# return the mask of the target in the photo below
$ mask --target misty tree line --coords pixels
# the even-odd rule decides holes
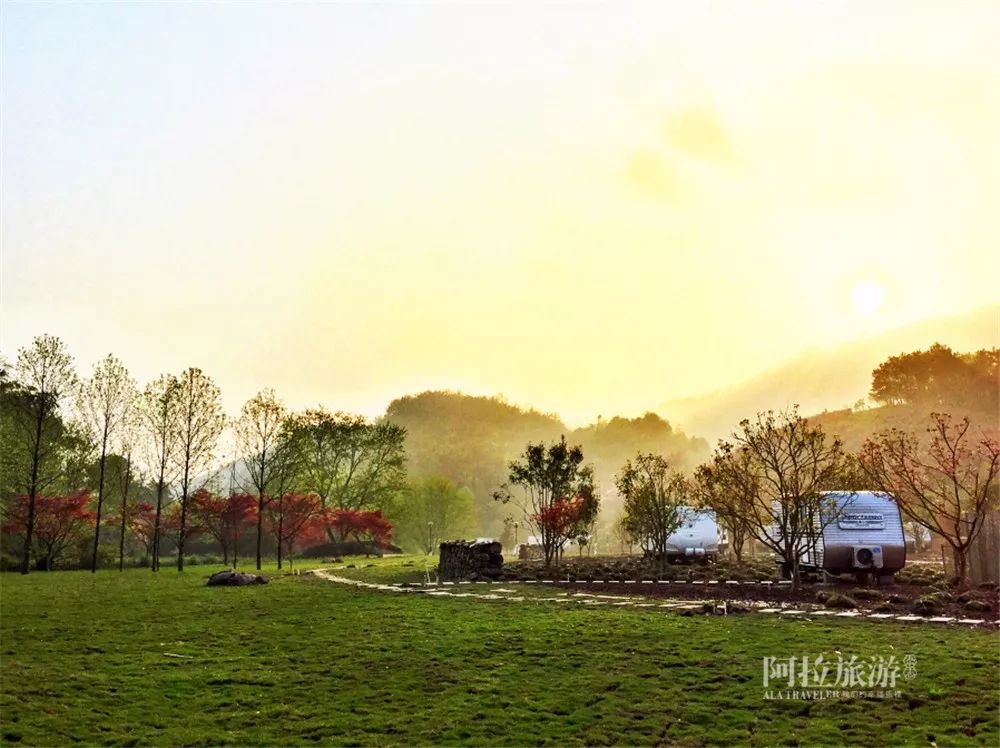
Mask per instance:
[[[582,449],[596,490],[601,494],[601,508],[593,527],[588,529],[591,550],[598,544],[608,549],[615,538],[614,522],[621,510],[621,499],[613,489],[615,473],[627,458],[639,451],[661,454],[675,467],[690,472],[711,454],[706,440],[686,435],[657,414],[647,413],[637,417],[598,417],[595,423],[574,428],[564,423],[558,416],[520,407],[498,397],[473,396],[457,392],[431,391],[399,398],[387,405],[386,418],[407,428],[407,466],[411,476],[445,476],[455,484],[470,489],[479,535],[497,537],[507,549],[526,537],[527,528],[517,505],[492,500],[497,487],[509,482],[509,463],[522,455],[526,444],[557,443],[563,438]],[[523,489],[517,485],[514,498],[520,500]]]
[[[873,372],[872,397],[891,409],[906,408],[905,420],[918,422],[917,428],[889,427],[870,434],[858,451],[849,451],[840,439],[826,434],[821,425],[801,416],[796,409],[763,412],[742,421],[729,439],[720,440],[709,459],[690,471],[675,468],[662,454],[640,451],[625,461],[614,480],[623,504],[617,527],[630,542],[639,543],[659,561],[666,560],[668,540],[697,509],[710,509],[728,533],[731,552],[739,563],[746,543],[756,541],[774,553],[797,590],[801,583],[800,558],[816,549],[821,529],[838,518],[839,507],[825,492],[875,490],[893,495],[905,519],[941,538],[952,550],[958,584],[968,581],[968,551],[977,538],[987,512],[1000,510],[1000,450],[995,413],[980,416],[982,402],[995,401],[998,354],[996,349],[961,356],[938,344],[927,351],[892,357]],[[564,441],[549,447],[531,443],[520,459],[511,463],[507,484],[494,495],[502,503],[516,502],[526,525],[539,535],[546,564],[557,562],[565,542],[592,529],[597,507],[592,468],[584,465],[581,447],[568,447]],[[978,422],[940,412],[945,406],[965,410],[971,402]],[[524,489],[520,500],[508,490],[512,484]],[[935,409],[928,415],[914,416],[922,408]]]
[[[981,529],[986,512],[1000,509],[997,475],[1000,470],[1000,447],[995,430],[974,427],[968,418],[956,419],[941,413],[931,413],[924,436],[895,428],[872,436],[857,454],[792,409],[777,413],[770,411],[742,421],[730,440],[721,440],[710,460],[697,468],[693,476],[673,468],[662,455],[640,453],[626,461],[617,475],[616,486],[625,503],[619,521],[622,531],[662,563],[667,559],[668,540],[688,519],[692,511],[709,509],[729,532],[732,555],[740,563],[745,544],[752,539],[774,552],[797,590],[801,584],[800,559],[820,542],[819,529],[838,519],[841,508],[825,492],[875,490],[892,494],[904,515],[942,538],[952,549],[958,584],[965,584],[968,574],[968,551]],[[526,526],[538,533],[546,565],[557,563],[564,543],[591,529],[598,510],[591,469],[583,463],[582,450],[563,441],[552,445],[530,444],[520,459],[510,464],[509,483],[494,494],[497,501],[517,503]],[[524,489],[520,497],[509,490],[511,485]]]
[[[413,530],[437,519],[437,534],[468,528],[471,499],[444,479],[407,483],[404,447],[405,429],[388,422],[368,422],[364,417],[317,408],[291,413],[271,389],[262,390],[244,404],[237,418],[226,418],[219,389],[209,376],[194,366],[178,374],[163,374],[140,388],[121,361],[111,354],[97,363],[89,377],[78,378],[72,357],[61,339],[43,334],[18,353],[15,363],[0,366],[0,434],[4,446],[0,490],[4,499],[5,541],[18,538],[21,573],[29,572],[33,557],[48,566],[57,550],[70,540],[71,521],[84,519],[94,527],[88,566],[96,571],[103,539],[117,535],[120,568],[124,565],[125,543],[141,495],[149,498],[149,533],[141,540],[147,548],[151,570],[160,570],[164,537],[169,537],[176,547],[176,568],[183,571],[187,544],[192,534],[192,511],[203,514],[211,506],[209,488],[225,483],[223,452],[230,456],[228,510],[236,513],[236,493],[242,494],[242,516],[255,518],[255,562],[261,568],[266,516],[275,525],[279,563],[288,527],[301,520],[304,495],[315,498],[315,516],[328,509],[321,524],[328,539],[343,538],[352,520],[390,508],[410,536],[427,534]],[[39,541],[40,502],[61,516],[66,528],[45,526],[43,542]],[[112,511],[116,512],[113,532],[105,520]],[[215,513],[224,524],[227,506]],[[230,450],[222,449],[225,436],[233,443]],[[379,533],[380,541],[389,539],[384,527]],[[51,511],[40,519],[52,524]]]
[[[127,531],[142,535],[129,521],[139,495],[150,497],[148,531],[142,537],[153,571],[160,568],[163,537],[174,541],[177,569],[183,570],[192,517],[215,513],[206,530],[235,554],[240,535],[232,523],[252,518],[258,569],[267,533],[275,536],[279,561],[311,517],[329,540],[353,533],[387,541],[381,510],[392,516],[398,538],[429,553],[444,539],[477,530],[475,493],[454,487],[493,479],[501,452],[489,451],[534,433],[518,459],[508,462],[502,488],[486,493],[506,516],[504,537],[508,542],[515,507],[524,529],[540,538],[547,563],[556,563],[567,541],[590,539],[599,518],[599,477],[613,470],[622,533],[663,557],[667,538],[681,525],[687,507],[709,507],[727,529],[735,556],[751,538],[776,552],[798,585],[798,559],[817,538],[810,528],[824,506],[823,490],[876,489],[893,493],[906,517],[942,537],[952,548],[960,578],[965,576],[967,552],[986,509],[996,508],[998,455],[995,427],[935,413],[918,428],[891,428],[873,435],[855,453],[796,411],[762,413],[746,421],[711,454],[652,413],[638,419],[614,418],[570,433],[585,444],[591,461],[584,464],[583,447],[547,437],[563,427],[554,417],[520,410],[499,400],[430,392],[390,403],[387,418],[371,423],[361,417],[317,408],[291,413],[270,389],[247,400],[236,419],[225,418],[217,385],[199,368],[161,375],[140,389],[119,359],[109,354],[81,381],[63,342],[43,335],[19,353],[15,364],[0,366],[0,433],[4,444],[0,492],[5,501],[4,531],[21,539],[20,568],[27,573],[33,555],[48,564],[69,535],[56,527],[37,533],[38,501],[94,526],[88,567],[97,569],[105,514],[116,509],[114,537],[123,567]],[[873,390],[891,409],[948,406],[950,395],[939,373],[947,368],[965,400],[996,366],[996,350],[963,357],[937,346],[928,352],[895,357],[875,371]],[[219,450],[225,432],[231,438],[227,496],[214,500],[226,478]],[[407,451],[415,446],[425,480],[407,481]],[[411,423],[421,438],[407,438]]]

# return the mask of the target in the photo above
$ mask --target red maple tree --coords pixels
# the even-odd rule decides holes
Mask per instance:
[[[146,558],[151,555],[154,534],[155,520],[155,507],[149,502],[134,502],[125,506],[125,524],[127,533],[141,544]],[[122,519],[120,506],[117,511],[107,517],[106,522],[110,528],[120,528]]]
[[[231,552],[234,566],[237,562],[238,544],[244,530],[253,523],[257,512],[257,497],[247,493],[232,493],[226,496],[215,495],[204,488],[192,494],[190,509],[195,522],[216,540],[222,548],[224,563],[228,564]]]
[[[96,515],[88,509],[92,497],[87,489],[63,496],[37,496],[35,503],[35,517],[32,547],[39,568],[50,570],[70,544],[86,536],[95,524]],[[29,510],[29,497],[22,495],[15,498],[8,506],[7,519],[0,529],[3,533],[21,535],[25,532]]]
[[[161,513],[160,528],[161,537],[167,537],[178,548],[185,544],[195,536],[202,533],[204,529],[200,522],[200,518],[193,515],[186,517],[182,538],[181,525],[182,506],[180,501],[174,501]]]
[[[571,499],[560,498],[556,500],[549,506],[535,516],[535,521],[554,537],[562,538],[570,535],[587,511],[587,502],[582,496]]]
[[[312,494],[288,493],[267,503],[264,512],[264,524],[275,539],[278,547],[278,567],[281,568],[285,555],[291,556],[296,542],[309,537],[321,537],[327,518],[318,495]]]
[[[393,525],[382,515],[381,511],[365,511],[353,509],[344,509],[335,511],[329,521],[330,526],[340,537],[342,542],[350,538],[368,546],[387,547],[392,539]]]

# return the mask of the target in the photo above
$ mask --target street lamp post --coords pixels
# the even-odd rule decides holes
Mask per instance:
[[[428,555],[431,555],[433,551],[433,522],[429,520],[428,525]]]
[[[513,523],[514,535],[514,545],[516,549],[518,542],[518,529],[519,525],[516,521]]]

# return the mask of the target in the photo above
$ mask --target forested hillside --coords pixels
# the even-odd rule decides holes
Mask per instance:
[[[956,417],[968,417],[977,429],[996,430],[1000,425],[1000,372],[998,368],[1000,349],[986,349],[966,354],[957,353],[942,344],[935,344],[928,349],[892,356],[873,371],[869,399],[875,406],[824,412],[809,419],[822,425],[827,432],[839,436],[850,451],[858,450],[867,438],[886,429],[897,428],[909,431],[920,431],[925,427],[931,412],[946,412]]]
[[[925,348],[936,341],[945,341],[955,350],[972,351],[997,345],[1000,328],[1000,306],[993,305],[961,315],[929,319],[898,329],[841,344],[802,352],[790,360],[741,383],[735,383],[723,390],[689,398],[664,402],[654,409],[677,427],[711,440],[728,437],[740,420],[758,411],[773,409],[777,410],[798,404],[802,413],[814,413],[851,408],[866,395],[871,385],[871,372],[891,355]]]
[[[581,445],[587,462],[593,465],[602,500],[602,515],[617,514],[613,477],[627,458],[641,451],[666,455],[677,467],[690,470],[709,455],[708,443],[701,439],[687,437],[657,415],[650,413],[635,419],[615,417],[580,429],[569,429],[558,417],[515,406],[500,398],[471,396],[453,392],[432,391],[397,399],[389,405],[385,418],[407,429],[406,448],[409,474],[415,477],[442,476],[472,491],[481,532],[498,535],[511,509],[494,501],[491,494],[506,480],[507,464],[518,456],[529,441],[554,441],[564,434],[571,443]]]

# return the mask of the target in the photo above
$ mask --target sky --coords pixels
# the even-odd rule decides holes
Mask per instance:
[[[393,397],[434,388],[500,395],[583,424],[599,415],[640,413],[666,400],[722,389],[809,349],[995,303],[998,298],[1000,215],[1000,3],[760,3],[637,3],[85,3],[3,2],[0,89],[2,231],[0,349],[9,359],[40,332],[65,339],[84,374],[108,351],[121,357],[139,380],[197,365],[218,382],[231,412],[261,387],[271,386],[293,407],[318,404],[377,416]]]

